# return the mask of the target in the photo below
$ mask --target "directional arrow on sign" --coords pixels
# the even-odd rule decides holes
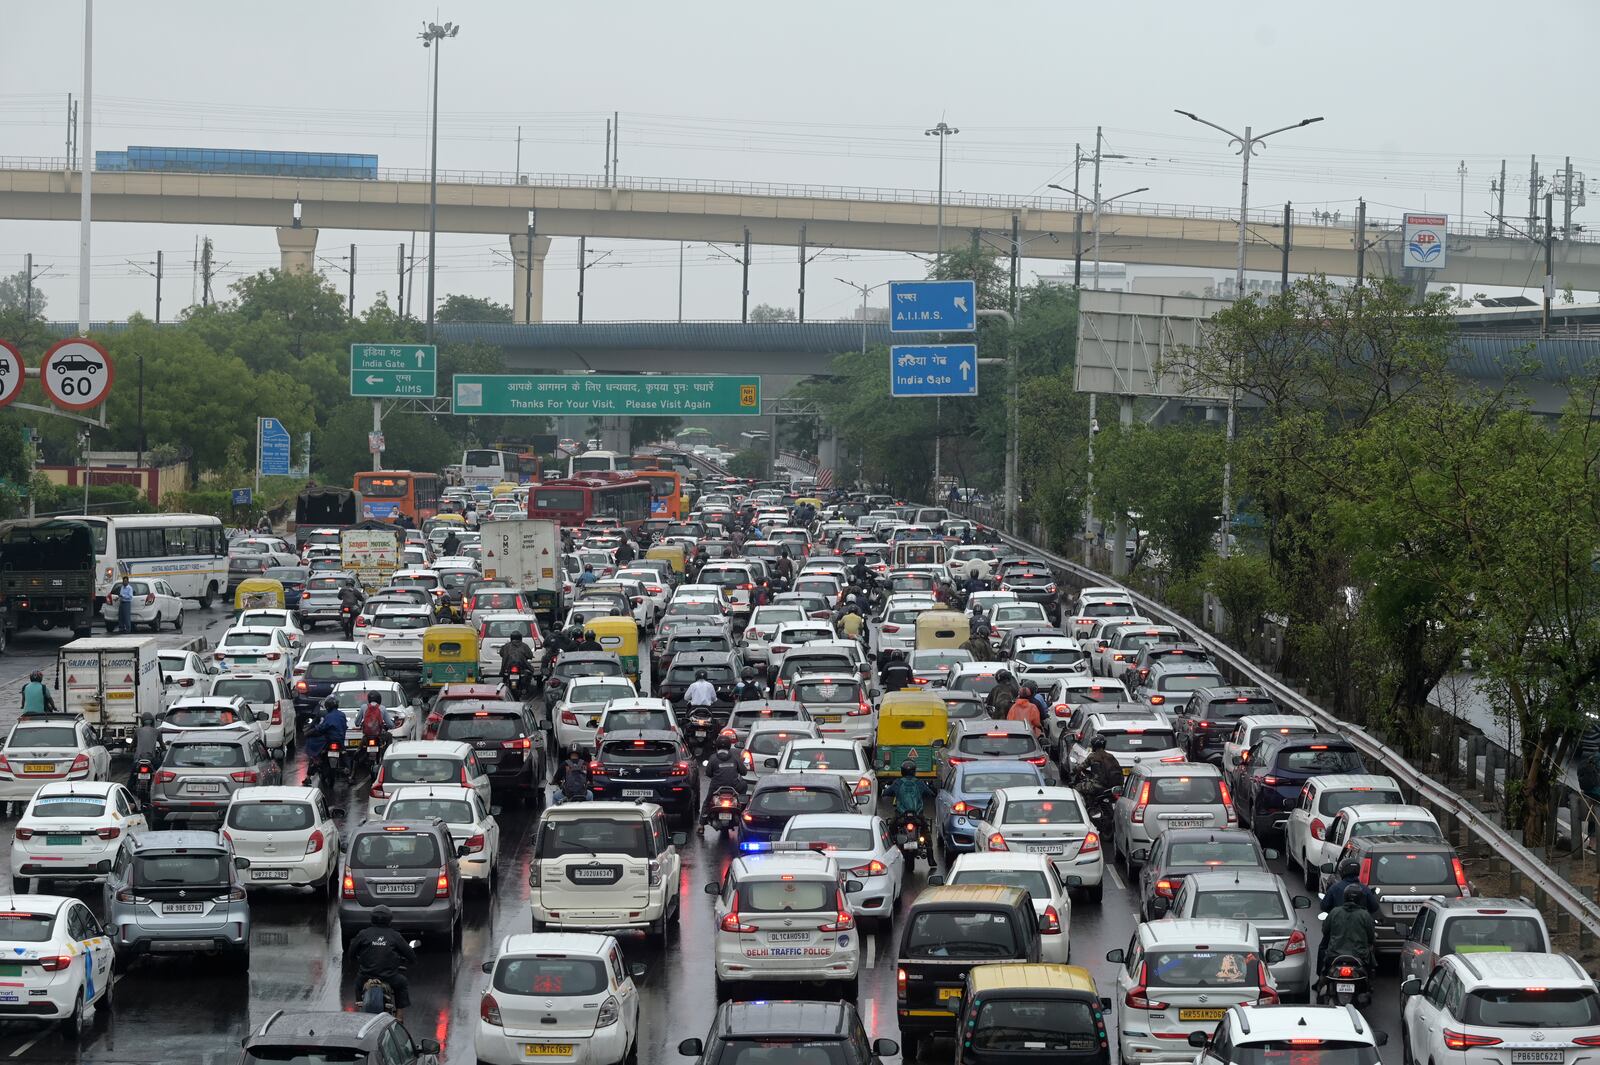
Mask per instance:
[[[369,385],[374,385],[383,382],[385,378],[369,375],[365,378],[365,382]]]
[[[964,382],[970,377],[971,368],[969,363],[964,361],[959,364]]]
[[[422,368],[426,360],[426,353],[418,349],[415,356],[418,369]]]

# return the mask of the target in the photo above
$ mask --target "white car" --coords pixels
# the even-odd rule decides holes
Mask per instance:
[[[1225,1008],[1221,1021],[1213,1031],[1189,1032],[1190,1045],[1198,1044],[1202,1048],[1192,1056],[1193,1065],[1255,1065],[1266,1060],[1275,1060],[1286,1054],[1297,1057],[1303,1052],[1313,1061],[1332,1060],[1378,1062],[1378,1047],[1387,1044],[1387,1032],[1375,1029],[1354,1006],[1305,1005],[1282,1008],[1258,1009],[1247,1005]],[[1296,1046],[1294,1040],[1308,1037],[1305,1033],[1314,1033],[1319,1045],[1303,1044]],[[1285,1052],[1285,1045],[1295,1048]]]
[[[285,609],[255,608],[242,611],[234,622],[234,627],[249,628],[282,628],[288,637],[291,645],[297,648],[304,644],[306,634],[293,611]]]
[[[891,922],[902,893],[906,876],[905,861],[883,818],[877,815],[845,814],[801,814],[789,819],[779,841],[819,846],[835,859],[842,874],[861,882],[863,889],[847,896],[848,905],[859,921],[877,920],[883,928]]]
[[[1070,890],[1056,864],[1049,855],[1014,852],[975,852],[958,855],[941,883],[952,885],[984,884],[1017,887],[1027,891],[1032,899],[1040,927],[1041,961],[1065,964],[1072,960],[1069,934],[1072,909]]]
[[[434,623],[431,608],[389,606],[377,611],[360,634],[360,638],[371,650],[385,669],[421,670],[423,633]]]
[[[758,844],[729,861],[722,881],[707,883],[706,893],[715,896],[713,946],[716,1000],[728,999],[736,985],[758,982],[824,982],[853,1000],[858,993],[862,941],[846,897],[861,890],[862,882],[843,878],[834,857],[797,843]]]
[[[508,644],[513,633],[518,634],[536,651],[541,645],[541,637],[536,616],[530,613],[512,612],[486,612],[473,615],[472,622],[478,629],[479,643],[479,672],[482,677],[499,677],[501,670],[500,649]]]
[[[198,734],[231,733],[253,733],[265,742],[265,727],[266,715],[259,715],[239,696],[185,696],[173,702],[162,716],[158,728],[163,745],[167,745],[179,738],[192,738]]]
[[[1070,744],[1067,756],[1067,773],[1075,772],[1091,753],[1093,740],[1098,736],[1106,741],[1106,749],[1118,762],[1126,777],[1135,766],[1145,763],[1180,763],[1186,761],[1186,756],[1178,742],[1173,728],[1164,716],[1153,712],[1142,718],[1094,713],[1089,716],[1079,737]]]
[[[502,939],[492,961],[483,964],[489,976],[481,998],[474,1044],[476,1060],[485,1065],[513,1065],[553,1057],[583,1065],[604,1065],[638,1059],[640,992],[633,981],[646,972],[643,963],[624,963],[621,947],[611,935],[575,933],[513,934]]]
[[[1426,980],[1409,976],[1400,987],[1406,997],[1402,1011],[1401,1036],[1405,1061],[1457,1065],[1499,1065],[1506,1062],[1586,1062],[1592,1057],[1589,1051],[1600,1039],[1600,993],[1588,972],[1569,955],[1519,952],[1457,953],[1443,957]]]
[[[374,816],[386,820],[401,820],[438,818],[446,823],[455,846],[467,849],[458,859],[460,873],[464,882],[475,881],[492,893],[497,877],[497,866],[500,849],[500,828],[484,801],[473,789],[456,785],[403,785],[389,789],[390,798],[387,803],[374,808]]]
[[[151,632],[158,632],[163,624],[170,624],[175,631],[182,631],[184,621],[185,601],[174,592],[165,580],[158,578],[135,578],[130,580],[133,592],[131,619],[134,626],[148,626]],[[119,603],[109,599],[102,604],[101,615],[108,631],[115,629],[119,623]]]
[[[109,775],[110,755],[86,721],[79,715],[49,714],[20,719],[12,727],[0,752],[0,803],[22,802],[31,799],[42,786],[53,781],[104,781]]]
[[[626,676],[606,677],[573,677],[566,686],[559,701],[551,710],[557,748],[563,755],[572,750],[592,751],[594,744],[594,733],[605,707],[614,700],[639,698],[637,689]]]
[[[832,641],[837,639],[837,633],[830,622],[807,619],[802,621],[780,623],[774,630],[767,645],[768,653],[769,676],[775,677],[781,668],[788,651],[805,644],[820,641]]]
[[[953,584],[973,576],[981,580],[989,580],[999,556],[995,548],[983,545],[959,545],[949,549],[946,564]]]
[[[123,784],[107,781],[45,783],[27,805],[17,823],[9,858],[13,892],[25,893],[46,883],[101,881],[122,844],[123,836],[146,829],[147,819]]]
[[[217,671],[211,661],[195,652],[175,649],[163,649],[158,651],[158,661],[164,691],[169,695],[178,692],[192,691],[196,693],[203,692]]]
[[[343,815],[343,810],[330,810],[319,787],[279,786],[246,786],[233,793],[223,820],[223,833],[231,842],[235,855],[249,859],[251,863],[243,878],[250,887],[284,885],[313,887],[324,899],[333,896],[340,856],[340,833],[334,817]]]
[[[409,740],[391,743],[385,751],[377,779],[372,782],[369,793],[372,798],[386,799],[399,787],[405,785],[459,785],[475,792],[487,808],[491,797],[491,783],[472,746],[466,742],[443,740]]]
[[[396,726],[388,731],[391,740],[420,739],[418,726],[421,716],[412,705],[400,682],[387,680],[368,680],[364,681],[342,681],[335,684],[331,693],[348,719],[351,738],[360,735],[360,717],[368,702],[371,693],[378,692],[380,704],[396,718]]]
[[[1095,676],[1077,674],[1059,677],[1046,694],[1049,712],[1041,717],[1053,753],[1061,760],[1090,711],[1085,709],[1105,704],[1108,709],[1131,703],[1131,697],[1121,681]],[[1147,712],[1140,706],[1141,715]]]
[[[1054,862],[1063,882],[1081,889],[1089,901],[1100,902],[1103,892],[1105,847],[1091,822],[1081,795],[1073,788],[1053,786],[997,789],[974,829],[976,851],[1046,855]]]
[[[295,656],[295,650],[284,631],[277,628],[242,628],[234,627],[225,632],[213,652],[213,659],[220,670],[227,671],[260,669],[288,676]]]
[[[660,729],[678,732],[681,739],[682,729],[669,700],[655,697],[640,697],[615,699],[607,703],[602,710],[592,742],[598,743],[605,732],[635,729],[646,730]]]
[[[967,612],[972,615],[980,613],[988,615],[997,604],[1020,602],[1015,593],[1009,591],[984,590],[970,593],[967,602]]]
[[[768,757],[762,762],[765,768],[779,774],[790,773],[820,774],[841,778],[854,794],[857,814],[876,815],[878,799],[877,776],[862,744],[849,739],[793,739],[775,756]]]
[[[820,733],[828,738],[858,742],[871,747],[875,742],[877,715],[871,701],[878,694],[861,676],[850,674],[807,674],[793,677],[789,693],[791,700],[804,706],[818,724]]]
[[[747,779],[754,780],[777,772],[776,766],[768,766],[768,761],[777,757],[790,742],[799,739],[819,739],[821,735],[818,724],[808,719],[764,719],[751,723],[741,743],[735,734],[735,742],[741,745],[735,753],[741,764],[741,770]]]
[[[263,555],[270,559],[270,567],[287,567],[297,565],[299,559],[298,552],[284,538],[264,536],[248,536],[232,540],[228,545],[229,555]]]
[[[666,937],[668,925],[678,921],[683,902],[681,895],[682,859],[678,848],[688,840],[684,833],[670,834],[664,809],[650,802],[592,801],[562,804],[545,809],[538,820],[533,842],[529,901],[533,929],[636,929],[657,940]],[[594,872],[596,866],[608,867],[603,875]]]
[[[647,568],[624,568],[615,573],[616,578],[637,582],[642,589],[642,593],[653,605],[652,617],[659,617],[667,606],[670,588],[657,571]]]
[[[281,759],[296,740],[296,718],[292,696],[284,676],[276,672],[262,671],[239,671],[218,675],[212,679],[208,694],[214,697],[239,697],[262,719],[265,742],[274,755]]]
[[[1014,629],[1039,627],[1043,628],[1052,627],[1053,623],[1044,607],[1036,602],[1017,601],[996,604],[989,616],[989,624],[995,634],[1002,635]]]
[[[84,903],[74,898],[42,895],[16,895],[0,898],[0,954],[11,961],[3,964],[4,981],[0,983],[0,1012],[56,1021],[62,1031],[75,1041],[82,1031],[87,1012],[111,1009],[115,979],[113,975],[114,948],[105,928]]]
[[[1020,684],[1025,684],[1037,690],[1045,690],[1059,678],[1066,675],[1091,676],[1089,658],[1077,640],[1064,636],[1036,636],[1019,637],[1013,641],[1009,667]]]
[[[1290,810],[1284,828],[1286,861],[1290,867],[1301,866],[1307,887],[1316,888],[1321,864],[1336,860],[1344,841],[1335,844],[1329,837],[1329,830],[1337,814],[1346,807],[1371,804],[1396,805],[1406,802],[1397,781],[1390,776],[1377,774],[1345,774],[1341,773],[1309,778],[1302,788],[1294,808]],[[1224,769],[1228,768],[1225,756]]]
[[[881,616],[869,625],[869,640],[873,651],[881,658],[887,650],[911,651],[916,645],[916,619],[922,613],[929,610],[939,609],[940,604],[932,598],[920,598],[887,603]]]
[[[1405,835],[1421,839],[1444,840],[1444,834],[1433,813],[1424,807],[1408,804],[1365,804],[1345,807],[1336,814],[1326,830],[1324,864],[1333,864],[1349,840],[1372,835]],[[1320,893],[1326,893],[1334,878],[1334,874],[1322,872],[1320,866],[1309,866],[1305,872],[1307,883]]]

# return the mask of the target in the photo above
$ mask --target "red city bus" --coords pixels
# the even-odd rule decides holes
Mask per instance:
[[[555,519],[563,526],[576,527],[591,518],[613,518],[634,535],[651,515],[652,488],[650,483],[625,473],[610,474],[593,473],[585,477],[549,480],[532,487],[528,499],[528,515],[533,518]]]

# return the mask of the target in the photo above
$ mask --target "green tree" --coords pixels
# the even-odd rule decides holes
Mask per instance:
[[[444,298],[435,315],[436,322],[447,323],[463,322],[468,323],[513,323],[513,312],[510,305],[479,297],[453,293]]]
[[[792,322],[797,321],[797,315],[793,309],[774,306],[766,303],[760,303],[750,310],[748,317],[750,322],[757,323]]]
[[[31,288],[31,305],[33,318],[40,321],[45,320],[46,297],[42,290],[31,286],[26,269],[12,275],[0,278],[0,311],[25,315],[29,307],[29,297]]]
[[[766,479],[770,473],[769,457],[765,452],[753,449],[745,449],[737,453],[730,459],[727,467],[730,474],[735,477],[759,480]]]
[[[1135,566],[1150,550],[1161,553],[1168,573],[1182,578],[1194,574],[1210,549],[1220,510],[1223,440],[1211,426],[1179,423],[1155,429],[1138,422],[1131,426],[1108,425],[1095,437],[1095,507],[1108,522],[1120,514],[1136,513],[1138,527],[1148,533],[1135,560]]]

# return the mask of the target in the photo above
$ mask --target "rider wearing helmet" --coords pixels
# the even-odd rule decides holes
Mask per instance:
[[[690,708],[699,707],[708,707],[715,703],[717,699],[716,689],[709,679],[708,673],[704,668],[696,671],[696,679],[688,688],[684,696],[684,700]]]
[[[1097,735],[1090,740],[1091,752],[1081,765],[1079,772],[1092,781],[1096,789],[1105,790],[1118,786],[1123,780],[1123,774],[1119,762],[1106,748],[1106,742],[1103,736]]]
[[[1019,689],[1012,673],[1007,669],[1002,669],[996,672],[996,685],[990,692],[986,699],[990,717],[994,719],[1002,719],[1018,697]]]
[[[709,810],[716,792],[723,788],[733,788],[741,798],[745,795],[748,785],[739,766],[730,749],[724,746],[716,749],[710,761],[706,789],[705,807]]]
[[[139,762],[144,759],[149,759],[153,768],[160,766],[162,759],[162,751],[160,735],[154,714],[147,711],[141,715],[140,724],[134,733],[133,739],[134,743],[129,774],[130,786],[137,777]]]
[[[1328,959],[1344,956],[1357,958],[1369,969],[1373,967],[1375,942],[1375,924],[1372,912],[1366,906],[1366,889],[1358,883],[1351,883],[1344,886],[1340,905],[1328,913],[1324,928],[1323,947],[1319,959],[1319,972],[1323,969]]]
[[[893,785],[892,794],[897,817],[922,817],[927,798],[930,792],[929,784],[918,776],[918,766],[916,760],[908,756],[900,767],[900,775]]]
[[[901,652],[897,650],[891,650],[885,653],[886,664],[881,665],[879,672],[880,687],[886,692],[893,692],[910,686],[912,679],[912,671],[905,661]]]
[[[41,715],[55,712],[55,703],[50,689],[43,681],[42,671],[35,670],[30,673],[29,680],[23,685],[21,711],[23,717]]]
[[[1363,892],[1366,908],[1372,913],[1378,913],[1378,901],[1375,893],[1368,887],[1362,884],[1359,877],[1360,864],[1355,858],[1347,858],[1340,862],[1336,871],[1336,878],[1330,885],[1321,902],[1321,910],[1329,913],[1343,902],[1346,887],[1354,885]]]
[[[525,671],[530,671],[533,658],[533,648],[523,640],[521,633],[513,631],[507,643],[502,645],[499,651],[502,675],[508,675],[510,666],[514,664],[521,665]]]
[[[586,628],[582,632],[581,638],[576,650],[590,652],[604,650],[593,629]]]
[[[335,697],[329,696],[324,702],[324,715],[305,737],[304,748],[309,764],[318,763],[325,757],[329,743],[341,743],[345,740],[348,728],[348,722]]]
[[[393,996],[396,1018],[401,1020],[401,1013],[410,1003],[404,965],[416,963],[416,954],[403,935],[392,927],[392,912],[388,906],[379,904],[371,912],[371,925],[357,934],[350,942],[348,953],[356,962],[356,985],[359,996],[370,979],[381,980],[388,986]]]
[[[759,683],[756,670],[750,666],[746,666],[742,669],[740,682],[736,687],[735,701],[749,701],[761,699],[764,695],[763,686]]]

